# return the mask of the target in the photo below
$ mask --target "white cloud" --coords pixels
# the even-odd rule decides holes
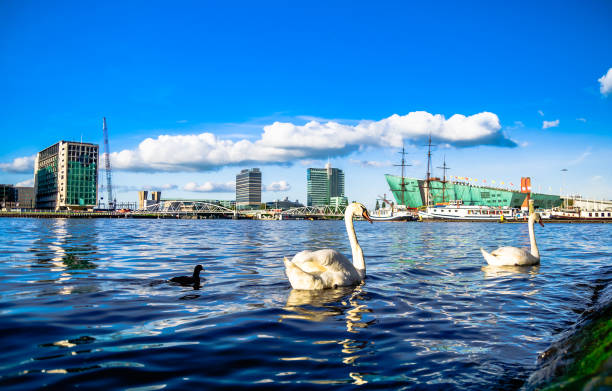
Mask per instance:
[[[605,75],[598,79],[598,81],[600,84],[600,91],[603,95],[607,95],[612,92],[612,68],[610,68]]]
[[[389,161],[380,162],[382,161],[377,161],[359,160],[351,159],[348,161],[352,164],[354,164],[359,165],[363,167],[374,167],[378,168],[385,167],[389,167],[393,164]]]
[[[34,185],[34,178],[33,178],[20,182],[19,182],[14,186],[19,187],[33,187]]]
[[[538,113],[540,116],[544,116],[544,112],[542,110],[538,110]]]
[[[291,190],[291,187],[286,181],[282,180],[280,181],[271,183],[270,185],[265,186],[264,191],[279,192],[287,191]]]
[[[526,127],[522,121],[514,121],[514,124],[511,126],[507,126],[506,129],[509,130],[513,130]]]
[[[456,114],[447,119],[443,116],[420,111],[401,116],[396,114],[379,121],[361,121],[354,126],[333,121],[325,122],[312,121],[300,126],[289,122],[278,122],[265,126],[259,139],[252,141],[247,139],[235,140],[222,139],[211,133],[184,135],[161,135],[156,138],[147,138],[135,149],[111,154],[113,168],[120,170],[141,171],[184,171],[211,170],[230,165],[259,164],[283,164],[305,159],[322,159],[346,155],[366,147],[400,147],[405,139],[418,143],[430,135],[438,143],[447,143],[456,147],[466,147],[480,145],[490,145],[515,148],[516,143],[503,134],[497,115],[489,112],[484,112],[469,116]]]
[[[173,190],[178,188],[178,186],[174,184],[152,185],[135,186],[133,185],[123,185],[117,184],[112,186],[114,190],[120,193],[124,193],[136,191],[164,191]],[[100,191],[106,193],[106,190],[104,190],[105,183],[100,182]]]
[[[200,185],[194,182],[190,182],[184,185],[183,190],[193,192],[235,192],[235,183],[230,181],[231,182],[222,183],[206,182]]]
[[[0,163],[0,170],[7,172],[14,173],[31,173],[34,171],[34,167],[35,155],[30,156],[16,158],[10,163]]]
[[[581,122],[585,123],[587,122],[586,118],[576,118],[576,120]]]
[[[188,120],[184,120],[185,119],[181,120],[177,120],[176,123],[181,124],[189,123],[188,122]]]
[[[543,121],[542,128],[543,129],[545,129],[559,126],[560,120],[556,119],[558,120],[550,121]]]
[[[590,147],[588,148],[579,156],[576,158],[572,160],[567,162],[568,165],[575,165],[582,162],[583,161],[589,156],[591,155],[591,149]]]

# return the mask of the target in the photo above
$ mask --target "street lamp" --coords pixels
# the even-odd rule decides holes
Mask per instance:
[[[566,188],[565,187],[565,177],[563,174],[569,170],[565,168],[564,168],[560,170],[562,174],[561,173],[562,179],[562,188]],[[564,207],[567,208],[568,208],[568,206],[566,200],[564,200]],[[560,196],[562,196],[562,189],[560,191]],[[567,192],[567,189],[566,190]]]

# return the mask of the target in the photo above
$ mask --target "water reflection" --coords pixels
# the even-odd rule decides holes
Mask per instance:
[[[61,285],[58,289],[51,290],[47,289],[41,290],[40,295],[58,294],[67,295],[74,293],[90,293],[99,291],[98,284],[93,282],[95,280],[87,280],[86,285],[82,284],[83,280],[78,285],[74,285],[75,274],[83,270],[97,269],[98,265],[89,259],[97,255],[98,251],[97,242],[97,229],[90,224],[85,224],[81,221],[75,221],[68,219],[54,219],[48,222],[48,229],[42,230],[41,235],[35,239],[32,246],[27,251],[33,254],[34,268],[41,267],[47,268],[56,273],[48,275],[44,280],[29,281],[33,283],[49,282]]]
[[[484,277],[488,279],[492,278],[505,277],[516,275],[525,275],[534,276],[538,274],[540,269],[540,265],[528,266],[499,266],[487,265],[482,267],[482,271],[484,272]]]
[[[281,315],[281,319],[301,319],[316,322],[323,322],[332,317],[339,317],[343,315],[347,332],[355,334],[375,323],[375,319],[364,321],[364,315],[373,312],[362,302],[366,299],[362,285],[355,287],[341,287],[336,289],[316,290],[312,291],[291,289],[284,309],[293,313]],[[340,340],[324,340],[312,341],[316,345],[339,344],[343,364],[351,366],[358,366],[357,360],[365,356],[372,342],[367,339],[344,338]],[[351,372],[350,377],[355,385],[367,384],[361,373]]]

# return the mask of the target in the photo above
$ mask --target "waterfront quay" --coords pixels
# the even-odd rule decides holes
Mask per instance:
[[[0,211],[0,218],[62,218],[85,219],[99,218],[120,219],[130,218],[135,219],[223,219],[275,220],[339,220],[343,218],[343,212],[319,210],[307,207],[284,211],[255,210],[249,211],[157,211],[134,211],[128,212],[104,211]],[[524,224],[526,220],[483,221],[477,220],[430,219],[425,219],[421,222],[430,223],[457,223],[461,222],[466,223]],[[548,219],[544,220],[545,224],[555,223],[576,224],[607,224],[612,223],[612,219]]]

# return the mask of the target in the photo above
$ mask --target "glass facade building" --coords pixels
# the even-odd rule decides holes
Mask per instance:
[[[45,209],[91,209],[96,205],[98,185],[98,145],[87,143],[60,141],[37,154],[34,170],[35,178],[35,186],[36,208]]]
[[[307,169],[307,206],[327,206],[331,205],[331,200],[336,197],[345,197],[344,190],[345,177],[343,171],[337,168],[332,168],[330,164],[328,163],[325,168],[311,168]]]
[[[260,208],[261,204],[262,178],[262,174],[258,167],[251,169],[243,169],[240,173],[236,175],[236,208],[239,209]]]

